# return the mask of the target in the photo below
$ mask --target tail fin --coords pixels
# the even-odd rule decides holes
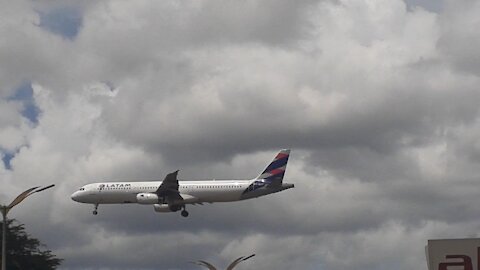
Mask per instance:
[[[273,183],[278,184],[282,183],[290,153],[290,149],[283,149],[278,153],[274,159],[267,167],[256,179],[261,179],[266,180],[264,181],[271,184]]]

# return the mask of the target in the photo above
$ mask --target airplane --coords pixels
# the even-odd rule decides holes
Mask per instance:
[[[187,217],[189,214],[186,210],[186,204],[198,204],[220,202],[229,202],[249,199],[267,195],[295,187],[294,184],[283,183],[286,168],[290,153],[290,149],[284,149],[279,151],[273,160],[258,177],[250,180],[203,180],[191,181],[177,180],[178,170],[167,175],[163,181],[131,182],[105,182],[88,184],[82,187],[71,195],[71,199],[77,202],[90,204],[94,204],[94,209],[93,214],[97,216],[99,204],[118,204],[135,203],[143,205],[153,205],[154,211],[162,213],[167,212],[176,212],[180,210],[183,217]]]

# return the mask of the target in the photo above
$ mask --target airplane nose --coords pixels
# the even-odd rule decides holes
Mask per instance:
[[[75,192],[71,195],[71,199],[74,201],[78,202],[79,196],[79,192],[77,192],[79,191]]]

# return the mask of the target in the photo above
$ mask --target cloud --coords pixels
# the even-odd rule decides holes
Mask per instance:
[[[56,188],[33,196],[13,210],[10,215],[27,224],[27,229],[64,259],[64,269],[197,269],[187,261],[206,259],[221,267],[236,258],[254,253],[258,255],[238,267],[264,269],[417,269],[425,266],[423,248],[428,238],[476,236],[478,231],[477,186],[479,151],[478,72],[475,61],[475,34],[468,30],[475,22],[476,1],[447,1],[440,10],[433,1],[341,1],[206,1],[66,2],[62,4],[20,1],[5,3],[0,32],[6,41],[0,44],[0,148],[3,154],[14,153],[9,162],[10,168],[0,167],[3,182],[0,198],[3,203],[30,186],[56,184]],[[71,202],[69,195],[80,186],[94,181],[161,179],[169,172],[180,169],[180,179],[255,178],[280,147],[293,149],[286,177],[297,188],[263,198],[232,203],[188,207],[191,214],[187,220],[176,214],[156,214],[150,205],[101,205],[98,217],[90,214],[94,207]],[[34,125],[23,115],[23,101],[10,99],[25,81],[32,85],[31,103],[40,110]],[[73,9],[75,34],[71,36],[46,24],[45,19],[69,18]]]
[[[478,55],[474,52],[474,48],[480,44],[480,37],[478,33],[472,30],[480,23],[477,16],[480,6],[478,2],[474,1],[463,1],[459,4],[452,1],[448,1],[445,11],[445,14],[442,18],[441,23],[443,32],[440,40],[439,41],[439,46],[448,62],[453,66],[455,70],[469,74],[478,75],[480,71]]]

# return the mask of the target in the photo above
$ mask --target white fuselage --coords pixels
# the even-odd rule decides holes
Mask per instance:
[[[109,204],[132,203],[137,203],[137,195],[141,193],[154,193],[163,181],[149,181],[147,182],[115,182],[95,183],[86,185],[71,195],[72,199],[78,202],[96,204]],[[253,180],[210,180],[208,181],[179,181],[179,193],[190,198],[189,203],[218,202],[225,202],[243,200],[242,195]]]
[[[187,204],[197,204],[219,202],[228,202],[254,198],[278,192],[294,187],[293,184],[282,183],[290,153],[290,149],[281,149],[265,170],[258,177],[251,180],[212,180],[190,181],[182,181],[177,178],[178,170],[166,175],[164,181],[120,182],[108,182],[88,184],[82,187],[71,195],[72,200],[83,203],[95,204],[94,215],[98,214],[97,209],[99,204],[111,204],[134,203],[146,205],[153,205],[155,212],[175,212],[182,209],[182,216],[187,217],[188,213],[185,209]]]

